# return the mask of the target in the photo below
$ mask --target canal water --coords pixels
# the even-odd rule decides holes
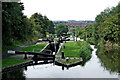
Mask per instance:
[[[53,64],[48,64],[40,65],[26,67],[29,69],[26,71],[24,69],[24,73],[27,78],[118,78],[118,74],[116,73],[110,73],[109,71],[105,70],[105,68],[101,66],[101,63],[99,59],[96,54],[96,50],[98,49],[95,49],[93,45],[90,46],[94,49],[92,53],[92,58],[83,66],[79,65],[72,67],[71,67],[68,69],[64,67],[64,68],[60,66],[55,65],[52,63]]]
[[[54,63],[47,64],[37,65],[27,66],[27,70],[26,70],[23,68],[8,72],[3,74],[3,78],[6,78],[11,76],[12,77],[20,77],[21,79],[21,80],[25,78],[118,78],[118,72],[116,70],[119,70],[117,69],[115,70],[113,71],[109,69],[108,70],[104,63],[96,54],[97,49],[93,47],[95,46],[93,45],[90,46],[93,48],[92,56],[90,60],[86,62],[84,66],[79,65],[72,67],[68,68],[60,66],[54,65]],[[112,68],[117,68],[113,66],[115,65],[112,65]]]

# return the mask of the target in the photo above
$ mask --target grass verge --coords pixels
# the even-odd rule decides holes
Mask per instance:
[[[46,43],[42,44],[33,45],[29,46],[21,50],[21,51],[32,52],[39,52],[48,44]]]
[[[18,64],[24,62],[28,61],[24,59],[20,59],[10,58],[5,58],[7,59],[3,59],[2,62],[2,67],[6,67]]]

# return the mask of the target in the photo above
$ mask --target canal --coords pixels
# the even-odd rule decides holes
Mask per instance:
[[[68,68],[60,66],[55,65],[54,63],[44,64],[37,65],[27,66],[27,69],[23,68],[17,69],[16,70],[7,72],[2,74],[3,78],[18,77],[22,79],[20,80],[27,78],[118,78],[118,68],[119,64],[117,67],[114,65],[113,66],[111,63],[107,63],[110,65],[111,64],[111,65],[111,66],[108,70],[108,66],[105,66],[106,63],[102,60],[101,60],[100,56],[96,55],[96,53],[97,49],[93,47],[95,46],[93,45],[90,46],[93,48],[92,56],[90,60],[86,62],[84,66],[79,65],[72,67]],[[108,60],[110,59],[109,57]],[[102,55],[103,57],[103,54]]]

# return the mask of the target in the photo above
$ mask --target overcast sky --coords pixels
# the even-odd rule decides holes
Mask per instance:
[[[28,18],[33,14],[36,12],[43,14],[41,15],[45,15],[51,20],[95,20],[96,15],[97,15],[102,11],[108,7],[110,8],[117,5],[119,1],[120,0],[22,0],[20,1],[24,3],[25,10],[23,11],[26,16],[27,14]]]

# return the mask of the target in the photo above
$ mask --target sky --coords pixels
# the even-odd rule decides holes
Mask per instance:
[[[48,18],[49,19],[53,21],[58,20],[66,20],[64,21],[71,20],[95,20],[95,17],[99,14],[101,13],[99,12],[105,11],[103,10],[107,8],[110,7],[108,8],[115,7],[117,5],[120,0],[21,0],[22,3],[23,1],[24,8],[25,10],[23,11],[24,15],[26,15],[28,18],[33,14],[37,12],[42,14],[43,16],[47,16]]]

